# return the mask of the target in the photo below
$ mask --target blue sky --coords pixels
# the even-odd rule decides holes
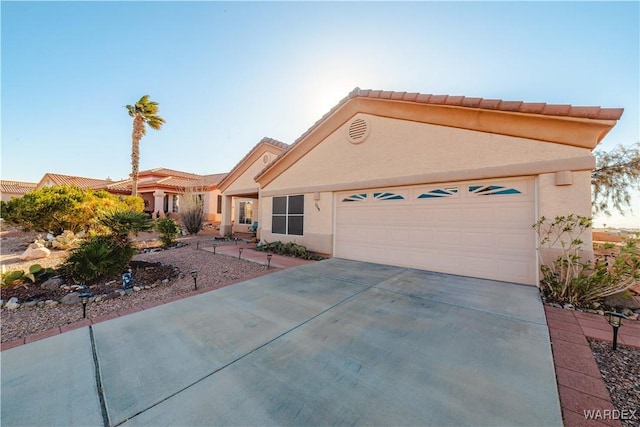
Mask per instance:
[[[640,141],[640,34],[640,2],[352,2],[1,2],[1,35],[2,179],[38,181],[46,171],[98,178],[126,179],[130,171],[131,121],[124,107],[147,93],[160,104],[160,114],[168,122],[160,132],[149,131],[141,144],[141,169],[164,167],[200,173],[228,172],[264,135],[290,144],[355,87],[538,102],[626,108],[621,121],[599,146],[603,150]]]

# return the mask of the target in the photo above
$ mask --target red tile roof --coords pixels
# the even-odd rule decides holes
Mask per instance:
[[[178,177],[190,179],[198,179],[202,177],[201,175],[180,171],[164,168],[157,168],[153,169],[141,171],[138,173],[139,176],[152,175],[169,176],[174,177]]]
[[[6,194],[10,194],[23,195],[36,188],[38,183],[23,182],[17,181],[4,180],[0,180],[0,192]]]
[[[38,185],[39,187],[47,176],[56,186],[75,186],[82,189],[103,189],[113,182],[112,180],[97,179],[82,177],[50,173],[46,173],[45,175]]]
[[[454,106],[529,114],[534,114],[606,120],[619,120],[623,113],[624,108],[604,108],[597,106],[579,106],[524,102],[520,101],[506,101],[499,99],[487,99],[476,97],[425,94],[414,92],[403,92],[362,89],[356,87],[345,97],[318,120],[305,132],[279,154],[278,158],[259,173],[255,178],[258,178],[274,165],[294,147],[311,133],[323,122],[350,100],[354,98],[374,98],[425,104]]]

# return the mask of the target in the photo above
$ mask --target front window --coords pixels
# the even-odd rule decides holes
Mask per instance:
[[[296,195],[294,196],[289,196],[273,197],[272,202],[272,233],[276,234],[303,235],[304,225],[304,195]]]
[[[249,201],[245,202],[239,202],[239,224],[252,224],[253,221],[252,216],[252,206],[253,202]]]
[[[177,195],[173,195],[172,198],[172,211],[173,213],[177,213],[179,210],[179,196]]]

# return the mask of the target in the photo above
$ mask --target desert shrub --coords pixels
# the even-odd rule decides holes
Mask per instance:
[[[107,277],[118,273],[124,270],[137,250],[128,242],[124,244],[114,235],[104,235],[102,236],[96,236],[82,242],[78,248],[72,251],[62,267],[64,274],[78,282],[88,282],[103,277]]]
[[[59,236],[64,230],[69,230],[75,233],[89,228],[96,225],[97,220],[100,215],[114,209],[130,210],[131,207],[138,209],[145,204],[139,197],[122,199],[105,191],[83,190],[77,187],[55,186],[32,191],[23,196],[1,204],[1,210],[0,214],[4,220],[25,230],[32,230],[52,233]]]
[[[256,246],[256,250],[273,253],[280,255],[289,256],[310,260],[320,260],[324,258],[310,253],[305,246],[290,242],[285,243],[278,241],[270,243],[268,242],[261,243]]]
[[[155,225],[156,229],[160,234],[160,239],[164,246],[169,246],[176,242],[177,238],[179,234],[180,230],[178,223],[174,220],[170,218],[162,218],[157,220]]]
[[[190,195],[185,195],[185,205],[184,210],[181,209],[181,219],[185,228],[189,234],[196,234],[202,230],[204,219],[204,203],[202,199],[196,196]]]
[[[540,283],[542,292],[552,301],[584,305],[624,291],[635,285],[640,277],[640,252],[637,239],[629,239],[620,249],[616,256],[598,256],[591,260],[584,261],[581,253],[583,242],[581,236],[591,228],[591,218],[571,214],[567,216],[557,216],[552,222],[543,217],[533,226],[538,235],[541,248],[561,250],[559,256],[551,260],[545,259],[544,254],[540,253],[541,270],[542,276]]]
[[[151,231],[154,227],[154,222],[143,212],[138,212],[130,210],[115,210],[99,217],[97,222],[109,230],[109,233],[114,235],[123,243],[128,241],[128,237],[130,233],[137,235],[137,233],[144,231]]]

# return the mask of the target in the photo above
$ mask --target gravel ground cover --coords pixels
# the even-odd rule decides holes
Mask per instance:
[[[603,341],[588,339],[591,348],[614,405],[619,411],[636,411],[632,419],[620,419],[623,427],[635,427],[640,426],[640,349],[619,345],[616,351],[612,350],[612,344]]]
[[[172,277],[167,283],[161,283],[151,289],[145,289],[120,297],[92,303],[87,306],[87,317],[94,318],[125,311],[155,303],[161,300],[189,293],[194,290],[194,283],[189,271],[198,270],[197,284],[199,289],[211,288],[216,289],[226,284],[261,275],[266,273],[266,266],[224,255],[215,255],[210,252],[197,249],[211,243],[211,237],[206,235],[181,239],[188,246],[156,252],[142,253],[135,256],[134,260],[177,267],[181,273],[176,277]],[[1,342],[8,342],[28,335],[42,332],[82,320],[82,308],[81,304],[67,305],[60,304],[50,307],[20,308],[16,310],[1,309]],[[37,260],[42,264],[54,266],[65,258],[58,253],[53,259]],[[22,268],[21,264],[14,261],[9,269]],[[218,242],[219,245],[234,244],[231,242]],[[134,285],[136,279],[134,274]]]

